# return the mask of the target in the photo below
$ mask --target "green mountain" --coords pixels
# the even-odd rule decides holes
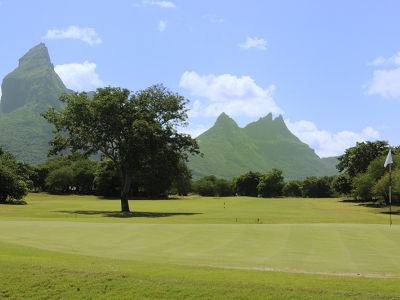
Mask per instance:
[[[48,142],[51,137],[51,126],[41,117],[40,113],[46,110],[51,106],[56,107],[60,105],[58,100],[61,94],[69,91],[55,72],[45,45],[41,43],[28,51],[19,61],[18,67],[4,78],[1,87],[2,89],[0,121],[0,146],[13,153],[20,159],[27,162],[36,163],[47,160]]]
[[[189,164],[195,178],[207,175],[213,175],[225,178],[231,178],[249,171],[267,172],[273,168],[282,169],[285,177],[290,179],[301,178],[314,175],[316,176],[333,175],[337,173],[334,159],[320,159],[312,149],[289,131],[282,117],[273,119],[271,114],[252,123],[243,128],[238,127],[237,123],[223,112],[218,118],[214,126],[202,134],[197,138],[203,157],[197,156],[191,158]]]

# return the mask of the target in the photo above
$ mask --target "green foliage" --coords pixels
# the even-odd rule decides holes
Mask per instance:
[[[298,180],[293,180],[288,182],[284,185],[284,186],[282,190],[282,194],[287,197],[302,197],[302,182]]]
[[[99,164],[95,177],[94,182],[94,190],[96,195],[105,196],[111,196],[116,197],[120,195],[121,183],[121,179],[114,165],[111,161],[107,160],[102,160]]]
[[[384,141],[379,141],[371,142],[366,142],[357,143],[356,146],[347,149],[343,155],[338,157],[339,163],[337,167],[340,172],[344,172],[348,174],[352,178],[358,174],[366,172],[370,163],[377,158],[382,155],[386,154],[388,151],[388,143]]]
[[[27,182],[29,174],[24,173],[27,169],[25,165],[20,163],[16,161],[15,157],[11,154],[4,151],[0,147],[0,203],[17,200],[18,201],[22,199],[27,194],[28,190]]]
[[[333,195],[331,188],[332,177],[329,177],[325,176],[320,178],[314,177],[307,177],[303,182],[302,187],[303,197],[314,198],[323,198],[332,197]]]
[[[282,171],[277,169],[273,169],[268,173],[262,176],[257,187],[258,193],[259,196],[264,197],[275,197],[282,196],[282,190],[285,184],[284,182],[284,178],[282,174]]]
[[[198,193],[199,195],[204,196],[217,196],[222,197],[227,196],[231,196],[234,194],[233,187],[231,182],[225,179],[219,179],[214,176],[206,176],[194,182],[193,187],[194,185],[194,191]]]
[[[342,195],[346,196],[351,194],[352,188],[352,183],[350,178],[346,173],[335,176],[332,183],[332,187],[333,189],[338,195]]]
[[[193,171],[194,179],[210,174],[224,178],[231,178],[239,176],[249,170],[264,173],[274,168],[282,169],[285,178],[298,179],[312,175],[319,176],[336,174],[336,159],[320,159],[309,146],[303,143],[289,131],[281,116],[273,120],[271,114],[255,122],[249,124],[244,128],[240,128],[233,119],[223,113],[217,118],[215,125],[197,138],[203,157],[190,157],[189,166]]]
[[[180,159],[187,160],[187,155],[198,153],[197,143],[188,135],[178,133],[177,127],[185,124],[187,117],[185,106],[188,102],[184,97],[173,93],[161,85],[155,85],[147,89],[131,94],[129,90],[118,88],[99,88],[94,94],[91,100],[86,93],[64,94],[60,99],[65,105],[62,110],[49,109],[43,116],[51,123],[55,125],[57,131],[52,141],[52,153],[57,153],[66,149],[70,149],[74,152],[80,151],[86,155],[99,153],[110,161],[118,172],[121,179],[121,210],[128,212],[129,208],[128,198],[133,181],[144,185],[147,194],[153,195],[161,195],[169,189],[177,170],[177,164]]]
[[[178,162],[177,169],[177,173],[174,179],[172,188],[173,192],[171,193],[176,194],[180,196],[187,196],[190,191],[191,191],[192,187],[191,181],[192,177],[191,171],[190,171],[185,162],[185,161],[181,160]]]
[[[375,182],[374,178],[371,177],[370,174],[366,173],[359,173],[353,180],[353,197],[358,200],[369,201],[373,199],[373,196],[372,189]]]
[[[242,196],[248,196],[257,197],[258,195],[258,186],[262,177],[261,173],[256,172],[252,172],[250,171],[236,178],[234,182],[235,191],[237,195]]]
[[[67,193],[71,191],[74,185],[74,177],[72,169],[68,166],[65,166],[51,171],[50,172],[46,178],[45,182],[47,191],[54,193]]]
[[[389,168],[384,168],[384,162],[387,156],[384,154],[372,161],[365,172],[359,174],[354,178],[352,186],[353,188],[352,193],[355,199],[366,201],[377,200],[384,200],[388,205],[389,201],[388,191],[389,187]],[[394,163],[392,167],[393,171],[392,181],[393,201],[399,200],[400,184],[399,169],[396,162],[400,162],[400,154],[395,154],[393,157]]]

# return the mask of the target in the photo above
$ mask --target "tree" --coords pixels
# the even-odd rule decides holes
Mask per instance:
[[[178,170],[177,174],[174,179],[173,186],[174,189],[178,195],[183,196],[187,196],[188,194],[191,190],[192,186],[191,182],[192,176],[191,172],[184,161],[180,160],[178,163]]]
[[[315,198],[324,198],[331,197],[332,195],[331,184],[332,178],[327,176],[316,178],[318,177],[310,176],[312,177],[307,177],[303,182],[302,188],[303,194],[304,197]]]
[[[94,186],[93,185],[97,167],[97,162],[90,160],[86,158],[82,158],[72,162],[71,167],[73,174],[73,184],[76,193],[81,194],[92,194]]]
[[[194,182],[194,189],[199,195],[204,196],[215,196],[216,194],[216,184],[217,178],[214,176],[205,176]]]
[[[161,149],[170,153],[174,153],[182,159],[187,159],[188,154],[199,154],[197,142],[188,135],[178,133],[177,128],[186,124],[187,116],[185,107],[187,100],[183,97],[170,91],[161,85],[155,85],[149,88],[132,94],[126,89],[106,87],[97,89],[91,101],[86,93],[80,93],[64,94],[60,100],[64,103],[64,107],[59,111],[52,108],[43,114],[44,118],[55,126],[55,135],[51,143],[51,155],[69,148],[74,152],[81,152],[85,155],[99,153],[113,164],[120,175],[121,183],[121,212],[130,212],[128,199],[132,181],[142,172],[151,161],[152,155]]]
[[[27,181],[30,173],[23,173],[27,170],[25,165],[18,162],[13,155],[5,151],[0,148],[0,203],[6,202],[10,200],[21,200],[28,193]]]
[[[344,172],[348,174],[352,178],[357,175],[366,171],[369,165],[372,161],[378,157],[387,153],[388,149],[388,143],[384,141],[379,141],[371,142],[366,142],[358,143],[353,147],[347,149],[343,155],[338,157],[339,162],[337,168],[340,172]]]
[[[281,196],[282,194],[282,190],[284,186],[284,181],[283,172],[280,170],[276,169],[272,169],[270,172],[263,176],[261,178],[257,187],[258,191],[258,194],[262,197],[274,197]]]
[[[224,179],[220,178],[216,178],[216,177],[212,175],[210,176],[205,176],[194,182],[194,189],[199,195],[204,196],[217,196],[221,197],[234,195],[233,187],[231,181]]]
[[[121,193],[120,189],[120,185],[121,179],[116,169],[114,164],[109,160],[103,160],[99,162],[98,169],[97,169],[94,181],[94,188],[95,194],[101,196],[116,197],[120,195]]]
[[[46,184],[46,188],[49,192],[54,193],[66,193],[71,192],[73,187],[74,187],[74,180],[73,171],[70,166],[65,166],[51,171],[46,178],[45,182]]]
[[[258,191],[257,187],[259,183],[262,176],[259,172],[253,172],[249,172],[244,174],[236,178],[234,185],[236,193],[241,196],[250,196],[257,197],[258,195]]]
[[[340,174],[334,177],[332,184],[332,187],[337,194],[340,195],[344,195],[346,196],[351,194],[352,188],[352,183],[350,177],[347,175],[349,174],[343,173],[345,174]]]
[[[302,192],[301,188],[302,184],[301,181],[295,180],[293,180],[286,183],[282,190],[283,195],[287,197],[302,197]]]

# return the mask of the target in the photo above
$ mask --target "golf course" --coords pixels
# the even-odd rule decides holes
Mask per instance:
[[[400,219],[397,207],[393,207],[393,226],[389,226],[388,208],[377,208],[370,205],[337,198],[325,199],[226,197],[226,198],[190,196],[173,198],[169,200],[131,200],[132,213],[119,213],[119,201],[92,196],[54,195],[39,193],[26,196],[27,205],[0,205],[0,298],[15,299],[26,298],[49,299],[61,298],[176,299],[194,298],[267,299],[285,298],[308,299],[400,299]]]

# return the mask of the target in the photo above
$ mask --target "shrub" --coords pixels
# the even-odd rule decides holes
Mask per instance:
[[[301,185],[302,185],[301,181],[295,180],[293,180],[286,183],[282,190],[283,195],[287,197],[302,197],[302,192]]]
[[[284,178],[282,174],[282,171],[277,169],[273,169],[268,173],[266,175],[262,176],[257,187],[258,193],[259,196],[264,197],[275,197],[282,196],[282,190],[284,186]]]
[[[247,173],[242,175],[235,179],[234,188],[237,195],[244,196],[250,196],[257,197],[258,195],[258,185],[262,176],[260,173],[256,172],[249,172]]]

